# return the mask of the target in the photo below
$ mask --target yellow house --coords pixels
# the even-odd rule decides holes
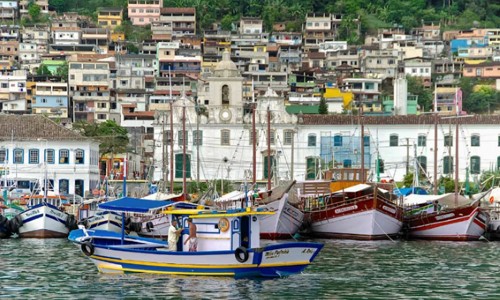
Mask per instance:
[[[342,110],[352,110],[352,103],[354,98],[354,94],[350,91],[342,91],[341,89],[336,87],[326,86],[323,96],[328,104],[331,105],[336,106],[334,110],[337,112],[342,112]],[[341,108],[340,105],[338,105],[341,104]]]
[[[103,27],[114,28],[121,25],[123,17],[123,9],[121,8],[100,8],[98,12],[98,23],[100,27]]]

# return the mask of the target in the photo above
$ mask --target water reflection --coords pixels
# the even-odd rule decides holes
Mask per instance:
[[[415,299],[500,298],[499,279],[500,265],[496,260],[499,251],[497,243],[474,242],[470,243],[440,242],[412,242],[400,241],[362,242],[339,240],[320,240],[326,244],[315,262],[301,274],[286,278],[265,280],[178,276],[167,276],[143,274],[113,275],[99,274],[93,264],[74,246],[66,240],[9,239],[0,241],[0,279],[1,285],[0,298],[70,298],[74,299],[103,298],[167,298],[222,299],[305,298],[309,299],[364,298],[411,298]]]

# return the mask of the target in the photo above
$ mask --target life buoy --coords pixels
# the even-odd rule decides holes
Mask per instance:
[[[489,199],[489,203],[492,204],[493,204],[495,199],[494,198],[492,195]]]
[[[81,244],[81,251],[87,256],[92,256],[94,253],[94,247],[91,242],[92,241],[86,241]]]
[[[227,218],[221,218],[219,221],[218,225],[221,232],[227,232],[227,231],[229,228],[229,222]]]
[[[235,257],[238,262],[243,263],[247,261],[249,257],[249,255],[248,251],[245,247],[239,246],[235,251]]]

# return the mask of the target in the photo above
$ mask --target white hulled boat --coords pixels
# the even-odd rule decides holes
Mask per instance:
[[[251,191],[246,193],[243,191],[234,191],[214,200],[215,206],[220,209],[235,209],[244,208],[248,206],[253,206],[257,207],[261,210],[271,212],[275,214],[262,216],[260,219],[261,238],[268,239],[285,239],[292,238],[302,224],[305,215],[296,207],[289,203],[289,195],[288,193],[295,183],[294,181],[277,186],[269,191],[263,190],[257,192]]]
[[[64,198],[58,195],[52,193],[47,195],[31,195],[28,202],[28,208],[10,221],[12,230],[22,238],[63,238],[67,237],[70,229],[76,228],[76,220],[74,215],[66,213],[62,208]]]
[[[407,227],[409,238],[420,239],[461,241],[478,240],[484,233],[487,227],[489,216],[479,206],[479,200],[474,200],[468,199],[461,195],[456,195],[452,193],[440,195],[420,195],[412,194],[407,196],[404,200],[404,205],[406,209],[405,216],[405,223]]]
[[[354,239],[366,240],[387,239],[397,236],[400,232],[402,228],[402,208],[397,203],[395,197],[386,191],[375,186],[364,184],[358,184],[333,193],[320,196],[302,196],[305,215],[305,222],[311,235],[318,237]]]

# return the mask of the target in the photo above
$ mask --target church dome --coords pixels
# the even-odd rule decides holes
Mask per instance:
[[[227,49],[223,52],[222,59],[217,65],[215,68],[215,71],[219,71],[228,70],[234,71],[238,70],[236,64],[230,59],[230,55],[229,50],[228,52]]]

